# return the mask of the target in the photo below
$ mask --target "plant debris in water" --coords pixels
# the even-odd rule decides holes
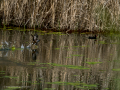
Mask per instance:
[[[17,79],[18,77],[6,76],[3,77],[6,78]]]
[[[120,68],[116,69],[111,69],[114,71],[120,71]]]
[[[101,62],[85,62],[88,64],[99,64],[103,62]]]
[[[51,65],[51,66],[55,66],[64,67],[72,69],[81,69],[79,70],[91,69],[86,67],[81,66],[69,65],[64,65],[53,63],[45,63]]]
[[[89,84],[77,82],[63,82],[59,81],[61,82],[46,82],[46,84],[51,84],[64,85],[71,85],[76,87],[77,88],[86,89],[90,89],[94,88],[98,86],[98,84]]]

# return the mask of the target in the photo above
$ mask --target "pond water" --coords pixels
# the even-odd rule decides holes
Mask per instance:
[[[52,33],[48,33],[29,31],[16,31],[18,30],[7,31],[1,30],[0,33],[0,46],[4,46],[4,49],[0,49],[0,90],[120,90],[120,85],[119,87],[120,79],[120,54],[120,34],[115,35],[109,34],[111,35],[97,35],[97,39],[96,40],[87,38],[91,35],[79,34],[72,34]],[[28,48],[27,46],[32,43],[32,38],[31,34],[35,34],[33,33],[37,33],[39,37],[40,41],[37,48],[35,49]],[[14,45],[15,48],[11,50],[12,49],[7,49],[5,48],[10,48]]]

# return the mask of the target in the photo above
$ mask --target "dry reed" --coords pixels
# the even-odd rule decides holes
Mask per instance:
[[[82,30],[87,30],[87,29],[92,31],[93,30],[110,30],[110,29],[114,30],[118,30],[119,26],[119,15],[120,11],[119,6],[119,0],[2,0],[0,3],[0,14],[2,21],[3,24],[8,25],[10,24],[18,26],[26,26],[30,28],[36,28],[34,27],[49,29],[63,29]]]

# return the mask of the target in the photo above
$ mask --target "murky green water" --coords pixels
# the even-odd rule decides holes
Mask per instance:
[[[34,49],[29,48],[27,47],[31,42],[32,44],[32,39],[31,34],[35,33],[34,32],[14,31],[0,31],[0,46],[4,46],[5,50],[1,49],[0,50],[0,90],[120,90],[119,84],[120,84],[120,50],[120,35],[98,35],[97,39],[95,40],[87,39],[88,35],[84,35],[72,34],[68,35],[59,33],[45,33],[37,32],[41,41],[38,44],[38,48]],[[10,48],[14,46],[15,48],[13,49]]]

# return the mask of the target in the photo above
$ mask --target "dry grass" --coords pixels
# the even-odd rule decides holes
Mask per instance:
[[[119,5],[120,1],[118,0],[2,0],[0,3],[1,7],[0,8],[0,12],[4,12],[0,14],[0,15],[3,18],[2,23],[6,25],[12,24],[13,25],[22,26],[26,26],[30,28],[34,28],[36,27],[48,29],[64,29],[81,30],[85,30],[87,29],[92,31],[93,30],[110,30],[110,29],[114,30],[118,30],[119,24],[119,18],[120,8],[119,10],[120,3]]]

